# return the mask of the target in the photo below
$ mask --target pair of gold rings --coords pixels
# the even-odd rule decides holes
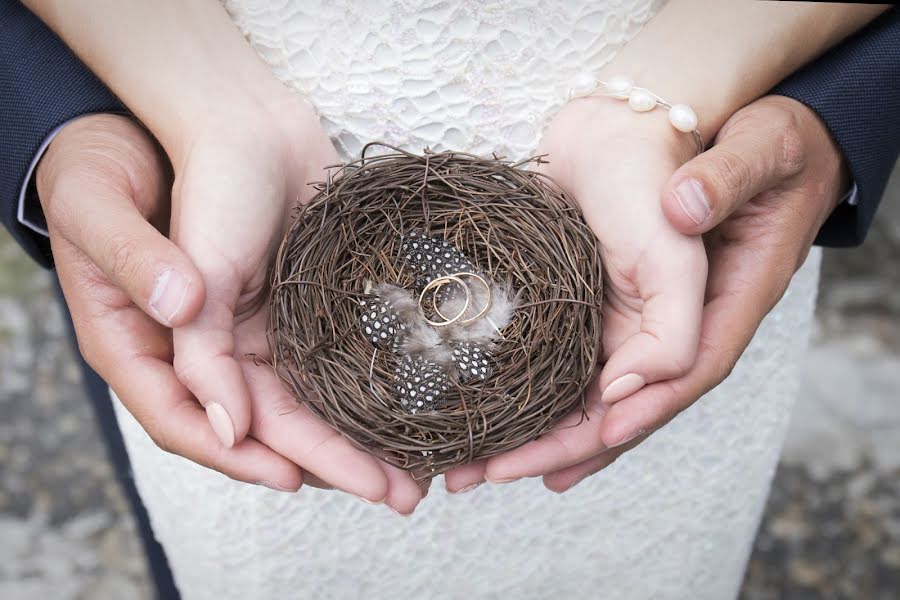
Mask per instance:
[[[484,278],[477,274],[469,272],[461,272],[453,274],[441,276],[434,279],[427,284],[420,294],[418,302],[424,314],[425,307],[423,303],[429,291],[433,291],[431,303],[434,313],[445,320],[442,321],[434,321],[425,317],[425,321],[430,325],[437,327],[447,326],[457,322],[462,325],[468,324],[484,316],[489,310],[492,304],[492,291],[490,286]],[[437,293],[440,288],[451,283],[458,284],[465,293],[465,303],[457,315],[451,318],[443,314],[437,304]],[[475,316],[468,318],[464,318],[472,302],[472,294],[464,278],[476,279],[484,288],[487,294],[485,304]]]

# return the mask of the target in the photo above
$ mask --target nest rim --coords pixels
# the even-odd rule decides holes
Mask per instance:
[[[364,147],[360,158],[331,171],[311,201],[300,207],[279,248],[272,274],[268,336],[274,371],[295,397],[357,446],[423,480],[445,472],[450,468],[515,449],[549,431],[564,417],[579,408],[584,416],[583,395],[601,355],[603,270],[598,243],[572,198],[549,176],[523,167],[544,162],[540,156],[517,162],[451,151],[414,154],[377,141]],[[494,374],[484,382],[454,382],[443,405],[433,411],[406,413],[392,394],[390,380],[398,360],[392,353],[378,349],[356,330],[359,299],[367,298],[365,282],[393,282],[412,290],[413,276],[398,258],[403,237],[415,229],[445,238],[470,257],[484,274],[514,290],[519,301],[510,322],[493,345]],[[369,151],[378,146],[385,152],[372,156]]]

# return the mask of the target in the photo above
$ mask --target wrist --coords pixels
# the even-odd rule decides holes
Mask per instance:
[[[294,145],[301,141],[316,128],[321,129],[317,115],[311,105],[302,98],[283,87],[269,88],[270,93],[266,95],[242,93],[236,93],[225,99],[219,101],[210,109],[184,112],[179,118],[176,125],[167,129],[161,142],[175,165],[182,164],[193,146],[199,143],[226,143],[239,140],[241,144],[252,146],[260,144],[279,151],[287,151]]]
[[[657,110],[641,113],[632,110],[625,101],[603,96],[590,96],[573,100],[566,104],[553,121],[553,127],[564,130],[572,139],[590,140],[607,145],[631,147],[648,144],[663,151],[672,158],[676,168],[697,155],[697,146],[692,134],[679,131],[671,125],[666,110]],[[585,151],[573,143],[572,149],[578,152]]]
[[[57,179],[65,170],[74,152],[80,153],[94,145],[98,132],[119,130],[124,127],[134,126],[133,120],[121,115],[106,113],[89,114],[73,120],[62,127],[47,147],[45,152],[35,168],[34,177],[38,198],[43,208],[50,201]]]

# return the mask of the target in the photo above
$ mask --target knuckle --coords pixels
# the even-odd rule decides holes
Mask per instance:
[[[709,362],[708,375],[703,386],[703,393],[710,391],[729,377],[732,373],[743,351],[743,346],[728,347],[718,344],[711,343],[701,339],[700,346],[700,351]]]
[[[806,165],[806,149],[798,118],[793,113],[785,112],[779,122],[775,124],[776,130],[776,145],[780,171],[788,176],[797,175]]]
[[[749,187],[752,181],[753,172],[747,161],[736,153],[726,150],[721,150],[711,157],[711,172],[714,179],[713,187],[730,196],[741,192]]]
[[[277,399],[264,409],[251,411],[250,420],[250,431],[257,433],[263,433],[271,429],[278,418],[291,413],[297,410],[299,406],[295,401],[287,402]]]
[[[177,378],[190,389],[191,386],[192,376],[196,370],[197,364],[195,359],[185,357],[185,352],[176,352],[173,363],[173,367]]]
[[[737,363],[737,357],[732,357],[733,353],[727,352],[723,352],[720,356],[716,357],[713,367],[712,374],[713,381],[711,382],[710,389],[725,381],[732,373]]]
[[[76,335],[77,346],[81,355],[87,364],[95,371],[99,371],[98,357],[96,353],[96,346],[92,341],[91,336],[80,335]]]
[[[688,345],[684,345],[672,351],[668,358],[668,365],[671,377],[676,377],[684,375],[692,368],[696,357],[696,351]]]
[[[128,280],[136,273],[139,267],[140,245],[139,241],[131,236],[120,233],[116,233],[110,237],[106,243],[104,254],[106,262],[107,270],[112,279],[119,281]]]
[[[175,450],[169,435],[168,430],[157,418],[148,415],[143,417],[140,422],[143,428],[157,448],[167,453],[174,454]]]

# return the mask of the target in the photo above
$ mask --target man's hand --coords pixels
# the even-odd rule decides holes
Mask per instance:
[[[73,317],[80,348],[88,362],[109,384],[158,446],[236,479],[293,492],[303,483],[319,487],[339,487],[372,501],[382,501],[400,513],[409,513],[425,493],[404,473],[360,451],[294,401],[280,385],[268,367],[256,364],[242,352],[265,354],[265,296],[235,328],[237,341],[233,356],[249,379],[254,410],[247,438],[224,448],[196,397],[176,376],[172,326],[182,330],[201,321],[211,297],[193,260],[166,238],[172,181],[166,161],[150,136],[129,118],[107,115],[80,118],[58,134],[40,164],[37,175],[38,189],[47,220],[59,278]],[[197,238],[216,239],[204,223],[222,228],[219,218],[254,232],[254,224],[236,207],[215,216],[199,211],[192,223],[182,212],[182,238],[191,239],[185,228],[190,223]],[[287,224],[284,203],[279,203],[278,216],[272,220],[278,231]],[[261,290],[268,256],[265,252],[256,266]],[[281,237],[266,229],[266,244],[274,246]],[[221,165],[207,175],[212,182],[222,174]],[[300,469],[309,464],[322,478]],[[215,281],[216,287],[234,281]],[[206,207],[215,211],[213,200]],[[248,250],[245,244],[234,248]]]
[[[770,96],[757,101],[734,115],[721,130],[712,149],[681,167],[671,178],[663,191],[662,204],[667,217],[682,233],[707,233],[709,271],[699,356],[693,368],[681,378],[648,386],[633,396],[611,406],[603,418],[586,421],[576,429],[552,434],[559,440],[541,439],[534,443],[533,451],[555,454],[566,466],[544,476],[545,486],[560,493],[607,466],[721,382],[729,375],[761,322],[782,297],[794,273],[804,262],[817,232],[836,205],[846,182],[840,151],[815,113],[800,103],[784,97]],[[591,448],[575,447],[567,443],[576,436],[596,440]],[[629,445],[607,449],[614,440],[640,433]],[[595,393],[585,400],[595,407],[600,400]]]
[[[237,479],[283,490],[298,490],[303,479],[300,468],[256,440],[223,452],[200,406],[176,377],[172,364],[172,336],[168,327],[183,325],[196,316],[204,301],[203,280],[189,258],[163,235],[168,225],[170,177],[166,163],[151,137],[130,118],[111,115],[86,116],[66,126],[51,143],[37,170],[37,187],[47,221],[57,271],[72,317],[81,351],[87,361],[112,387],[127,408],[160,447]]]

